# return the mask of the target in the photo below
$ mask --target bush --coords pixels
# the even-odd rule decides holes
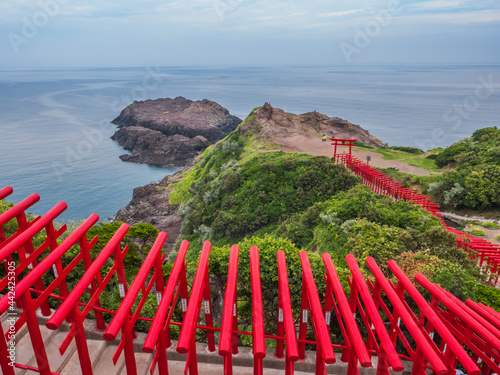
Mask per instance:
[[[253,155],[238,165],[237,172],[234,168],[226,171],[215,180],[208,180],[203,177],[206,171],[201,171],[200,179],[201,183],[196,183],[198,193],[194,196],[189,209],[183,207],[183,213],[187,212],[185,219],[189,225],[183,226],[180,237],[185,238],[193,233],[198,234],[209,235],[208,239],[222,240],[227,241],[240,239],[270,225],[279,225],[296,214],[304,212],[315,203],[325,201],[340,191],[348,189],[357,183],[357,179],[342,166],[332,163],[328,158],[305,155],[292,155],[281,152],[267,152]],[[296,233],[295,240],[299,241],[303,229],[301,225],[288,223],[283,230]],[[221,194],[216,193],[222,180],[223,181]],[[205,227],[210,227],[212,231],[207,231]],[[212,168],[218,168],[215,163]]]
[[[500,290],[495,288],[480,284],[477,284],[475,288],[475,295],[473,299],[476,302],[480,302],[490,307],[499,312],[500,312]]]
[[[432,282],[437,283],[445,289],[449,291],[459,298],[463,300],[467,298],[471,298],[474,294],[474,290],[477,283],[477,277],[469,269],[458,266],[453,262],[425,252],[404,252],[396,257],[395,260],[398,265],[409,278],[413,281],[416,274],[420,273]]]
[[[252,294],[250,276],[250,260],[249,253],[250,247],[255,246],[259,249],[260,270],[264,305],[264,320],[267,332],[271,332],[276,326],[276,318],[278,290],[277,251],[281,250],[285,252],[292,304],[296,317],[299,313],[302,287],[302,270],[299,256],[300,250],[292,243],[285,239],[269,235],[262,236],[255,236],[236,244],[240,247],[238,266],[238,311],[239,323],[247,327],[252,324]],[[215,281],[216,288],[212,291],[219,296],[214,299],[223,301],[229,261],[230,245],[221,247],[213,247],[209,261],[209,269],[211,274],[211,280]],[[319,253],[308,253],[310,264],[321,296],[324,292],[323,273],[325,269]],[[346,271],[338,268],[339,275],[345,275]]]
[[[435,162],[438,167],[445,167],[451,162],[455,169],[443,173],[443,184],[432,193],[434,197],[456,207],[465,207],[482,210],[487,209],[494,209],[500,207],[500,130],[495,127],[476,130],[470,138],[465,138],[439,152],[435,158]],[[465,189],[459,193],[455,188],[459,185]]]

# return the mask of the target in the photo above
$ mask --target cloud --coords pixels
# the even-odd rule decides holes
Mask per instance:
[[[362,9],[356,9],[344,11],[335,12],[325,13],[320,14],[319,17],[340,17],[351,14],[360,12],[364,10],[364,8]]]
[[[497,10],[487,10],[471,11],[453,12],[432,14],[402,15],[401,18],[403,22],[423,23],[430,24],[437,24],[443,27],[447,24],[464,25],[471,24],[483,24],[500,23],[500,9]]]
[[[417,3],[412,4],[412,8],[416,10],[427,10],[444,9],[452,7],[456,7],[464,5],[467,1],[457,0],[431,0],[433,1],[428,1]]]

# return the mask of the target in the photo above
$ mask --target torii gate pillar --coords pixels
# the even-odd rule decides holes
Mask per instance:
[[[349,146],[349,156],[351,156],[352,147],[357,140],[358,139],[347,139],[333,138],[329,138],[334,142],[330,145],[334,145],[334,153],[333,157],[335,158],[337,154],[337,146]]]

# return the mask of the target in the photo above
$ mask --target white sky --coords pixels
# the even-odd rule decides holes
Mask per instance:
[[[413,63],[500,63],[500,1],[496,0],[382,0],[310,0],[306,1],[286,0],[268,1],[260,0],[105,0],[0,0],[0,68],[114,67],[123,66],[165,66],[186,65],[195,66],[262,65],[327,65]],[[371,34],[367,37],[359,36],[366,33]]]

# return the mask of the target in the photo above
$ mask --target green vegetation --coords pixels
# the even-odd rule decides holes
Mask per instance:
[[[300,249],[295,246],[291,241],[274,235],[262,235],[248,238],[238,243],[240,250],[238,280],[238,307],[239,323],[243,325],[243,329],[251,329],[252,315],[251,291],[249,250],[251,246],[257,246],[259,250],[260,270],[264,305],[264,314],[267,333],[276,328],[277,294],[278,275],[276,255],[279,250],[285,251],[292,303],[295,315],[299,315],[302,283],[301,263],[299,256]],[[212,248],[209,264],[210,271],[213,275],[213,283],[218,286],[212,290],[223,301],[227,272],[229,263],[230,245],[225,245]],[[316,280],[321,280],[324,267],[319,253],[308,253],[310,261]],[[324,292],[324,283],[318,283],[318,290],[322,295]],[[339,275],[346,276],[348,271],[344,269],[337,269]]]
[[[373,151],[383,155],[383,160],[397,160],[401,161],[410,165],[416,166],[426,170],[439,171],[443,168],[438,167],[435,160],[435,154],[428,155],[427,157],[422,157],[425,153],[420,149],[411,147],[397,146],[392,146],[388,147],[381,147]],[[437,150],[433,150],[430,152],[438,152]]]
[[[438,167],[454,166],[454,169],[443,173],[443,182],[428,187],[434,197],[446,205],[458,208],[470,208],[478,210],[495,209],[500,208],[500,130],[495,127],[490,127],[475,131],[471,138],[466,138],[454,144],[443,150],[436,156],[435,161]]]
[[[383,160],[388,160],[407,159],[416,155],[424,154],[424,151],[416,148],[409,147],[391,146],[386,147],[381,147],[373,151],[383,155]]]
[[[402,254],[418,255],[420,260],[412,269],[424,273],[433,281],[452,283],[459,298],[470,296],[470,286],[482,280],[479,271],[462,250],[456,248],[456,237],[445,230],[437,219],[428,213],[402,201],[396,203],[388,197],[376,195],[357,181],[343,166],[333,164],[327,158],[280,152],[256,152],[253,143],[257,133],[252,130],[253,114],[238,129],[216,145],[204,152],[195,166],[185,174],[185,178],[174,186],[175,194],[171,196],[171,202],[180,203],[179,213],[184,220],[179,238],[190,240],[191,246],[187,257],[189,263],[195,267],[202,242],[209,239],[214,245],[210,259],[210,269],[214,278],[220,278],[220,287],[213,293],[222,293],[228,264],[230,245],[237,243],[241,247],[240,284],[243,291],[239,296],[238,309],[242,321],[251,322],[248,288],[249,284],[248,248],[255,244],[261,251],[262,276],[268,302],[276,299],[276,250],[285,249],[292,283],[301,284],[293,272],[300,271],[299,250],[309,251],[314,272],[319,276],[324,270],[318,254],[330,253],[337,268],[343,272],[346,268],[345,256],[352,252],[362,265],[367,256],[374,256],[385,273],[389,274],[386,264],[389,259],[405,259]],[[267,325],[272,328],[276,308],[271,302],[266,307]],[[422,150],[393,148],[390,152],[413,156]],[[300,291],[291,293],[294,300],[300,299]],[[171,262],[175,258],[176,248],[168,257]],[[432,176],[415,176],[415,178],[441,178]]]
[[[408,158],[401,160],[408,164],[422,168],[422,169],[436,171],[440,169],[437,165],[434,159],[427,157],[417,157],[413,158]]]
[[[381,148],[385,151],[390,152],[397,152],[397,151],[410,154],[417,155],[421,155],[425,153],[423,150],[417,148],[402,146],[388,146],[390,147],[385,147]]]
[[[368,149],[374,149],[374,147],[366,144],[361,141],[358,140],[354,142],[355,146],[358,147]]]
[[[492,308],[497,311],[500,311],[500,289],[498,289],[481,284],[477,284],[475,288],[475,295],[473,299],[476,302],[480,302]]]
[[[213,150],[216,155],[209,154],[200,164],[205,168],[195,168],[191,173],[198,175],[183,196],[188,198],[183,202],[179,213],[184,219],[180,236],[200,246],[206,240],[211,240],[214,244],[236,242],[247,236],[256,233],[269,233],[277,228],[279,224],[319,202],[324,201],[338,192],[349,188],[357,184],[357,179],[342,166],[333,164],[325,157],[318,157],[300,154],[288,154],[280,152],[254,153],[240,160],[234,159],[225,154],[224,143]],[[237,143],[233,138],[226,141]]]
[[[499,229],[500,227],[498,224],[490,222],[486,222],[482,224],[484,228],[491,229]]]
[[[472,229],[466,232],[474,236],[477,236],[481,237],[485,236],[485,235],[484,231],[477,229]]]

